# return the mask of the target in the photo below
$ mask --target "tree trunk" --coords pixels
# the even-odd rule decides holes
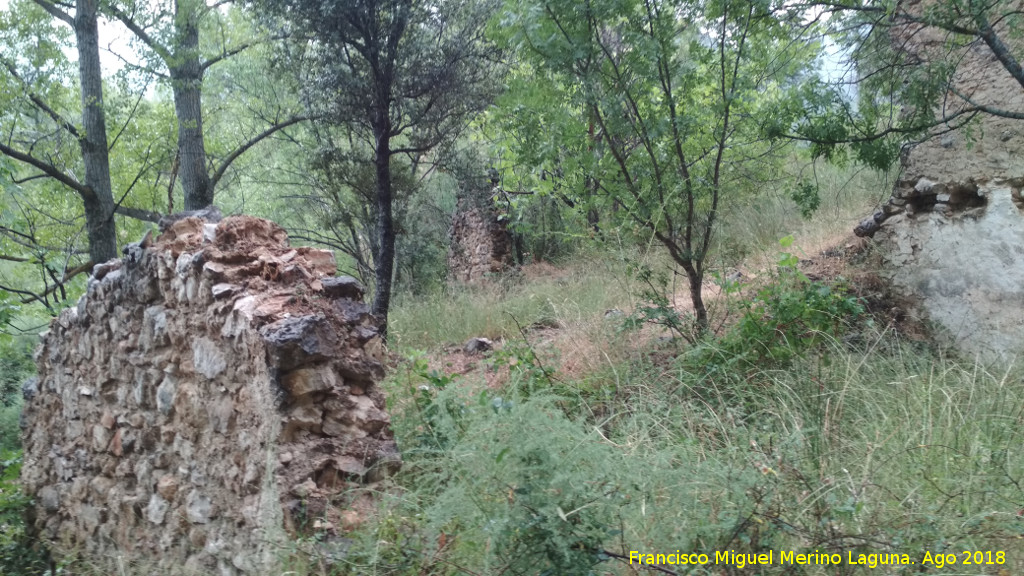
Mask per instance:
[[[707,331],[709,324],[707,310],[702,297],[702,271],[698,271],[691,261],[688,263],[681,263],[687,277],[690,291],[691,301],[695,311],[696,321],[698,331],[702,334]]]
[[[78,53],[84,135],[80,142],[85,170],[85,184],[91,191],[91,196],[83,194],[90,259],[97,264],[117,257],[116,235],[107,143],[98,38],[97,10],[98,6],[97,0],[77,0],[74,24]]]
[[[202,209],[213,204],[214,193],[207,167],[203,128],[201,97],[203,70],[200,59],[198,28],[193,18],[189,15],[178,13],[176,26],[178,37],[174,47],[174,57],[179,61],[170,68],[175,109],[178,125],[179,176],[184,193],[184,209],[188,211]]]
[[[392,209],[392,191],[390,167],[390,126],[377,130],[375,156],[377,216],[377,231],[379,246],[375,260],[376,270],[376,287],[372,313],[381,321],[381,334],[386,340],[395,254],[395,234]]]

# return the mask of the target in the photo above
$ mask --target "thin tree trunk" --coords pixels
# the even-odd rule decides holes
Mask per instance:
[[[588,175],[586,179],[586,188],[590,197],[587,203],[588,207],[586,213],[586,217],[588,225],[599,238],[603,240],[603,235],[600,226],[600,214],[597,208],[593,204],[600,188],[600,182],[594,175]],[[588,150],[595,160],[599,160],[599,155],[596,150],[596,123],[594,119],[594,113],[590,109],[588,124]]]
[[[378,130],[375,155],[377,210],[377,232],[379,240],[378,253],[376,259],[376,289],[372,312],[381,321],[381,334],[386,340],[395,254],[395,235],[392,208],[392,191],[390,167],[390,127]]]
[[[178,14],[177,19],[178,41],[175,46],[174,56],[181,62],[170,68],[176,117],[178,121],[179,176],[184,193],[184,210],[197,210],[205,208],[213,203],[214,192],[207,167],[203,128],[201,97],[203,71],[200,59],[198,28],[191,15]]]
[[[690,292],[691,301],[695,312],[697,328],[702,334],[708,329],[709,325],[707,310],[702,295],[702,272],[697,270],[691,261],[687,263],[680,263],[685,271],[688,281]]]
[[[90,259],[97,264],[117,257],[115,221],[113,217],[114,205],[111,188],[102,85],[102,74],[100,65],[97,15],[98,5],[97,0],[77,0],[74,23],[78,53],[84,134],[80,141],[85,169],[85,184],[91,191],[91,196],[83,195]]]

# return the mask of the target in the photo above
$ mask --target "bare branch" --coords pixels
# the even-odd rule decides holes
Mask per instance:
[[[36,168],[50,177],[60,182],[75,191],[85,200],[94,200],[95,194],[91,188],[80,182],[66,173],[58,169],[51,164],[33,156],[10,147],[4,144],[0,144],[0,153]]]
[[[211,179],[211,186],[215,188],[217,184],[225,174],[229,166],[240,156],[261,141],[274,134],[288,127],[309,119],[314,118],[311,116],[296,116],[271,126],[259,134],[248,140],[229,154],[216,170]]]
[[[115,207],[115,213],[120,215],[138,220],[155,223],[157,223],[164,216],[159,212],[142,209],[129,207],[119,205]]]
[[[58,6],[46,0],[33,0],[33,2],[41,7],[53,16],[58,19],[73,27],[74,25],[74,19],[71,15],[57,7]]]
[[[166,47],[154,38],[133,20],[132,17],[113,5],[108,4],[107,8],[112,15],[123,24],[140,40],[156,53],[166,64],[172,59],[173,55]]]
[[[0,61],[12,76],[21,83],[26,95],[33,104],[48,115],[61,127],[74,136],[77,140],[81,141],[82,137],[76,127],[64,118],[52,108],[37,94],[29,89],[29,85],[19,74],[14,64],[5,58],[0,58]]]
[[[224,49],[219,55],[212,57],[201,64],[200,69],[204,71],[216,64],[224,60],[251,48],[271,41],[285,39],[291,35],[285,34],[279,35],[274,35],[252,42],[242,44],[231,49]]]
[[[58,289],[62,290],[68,281],[81,274],[90,272],[95,265],[91,260],[83,264],[65,272],[60,280],[51,285],[47,285],[42,293],[33,293],[29,291],[19,290],[1,286],[0,287],[6,290],[26,296],[19,302],[22,304],[28,304],[37,301],[41,302],[48,308],[52,308],[46,300],[47,297]]]

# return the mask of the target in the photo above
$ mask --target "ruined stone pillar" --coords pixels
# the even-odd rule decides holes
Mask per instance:
[[[382,350],[376,324],[362,300],[363,288],[352,278],[332,276],[337,268],[331,251],[289,246],[285,231],[270,221],[235,215],[215,224],[191,216],[173,223],[151,246],[135,246],[125,259],[98,265],[78,306],[63,311],[52,323],[37,352],[38,381],[26,389],[22,488],[35,500],[34,528],[59,557],[78,556],[113,575],[115,560],[139,574],[270,574],[280,557],[282,541],[302,526],[337,524],[346,511],[329,508],[330,496],[379,478],[399,463],[378,381],[383,377]]]
[[[501,190],[496,185],[491,189],[464,189],[460,195],[449,232],[450,245],[447,260],[449,278],[455,281],[472,284],[481,282],[487,278],[511,269],[515,266],[512,235],[508,227],[508,213],[495,203],[495,196],[502,196]]]

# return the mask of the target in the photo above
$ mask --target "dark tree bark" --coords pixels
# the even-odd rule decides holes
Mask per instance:
[[[178,13],[175,18],[178,37],[174,59],[168,62],[172,85],[175,109],[178,125],[179,176],[184,192],[184,209],[188,211],[203,209],[213,203],[214,192],[208,170],[204,138],[201,93],[204,69],[200,59],[198,27],[191,15]],[[181,61],[177,66],[170,66],[175,61]]]
[[[115,223],[113,218],[114,204],[111,187],[102,86],[102,73],[100,64],[97,15],[98,9],[97,0],[77,0],[74,24],[78,51],[84,135],[79,139],[85,168],[85,184],[92,194],[83,194],[90,259],[97,264],[117,257]]]
[[[454,0],[437,4],[411,0],[259,0],[259,4],[285,18],[307,34],[301,36],[302,47],[309,48],[317,78],[311,83],[318,93],[310,101],[332,124],[348,126],[373,152],[375,198],[368,199],[376,208],[376,230],[372,241],[376,283],[372,312],[382,321],[382,334],[386,334],[392,288],[395,275],[396,230],[394,218],[395,190],[390,168],[393,155],[421,155],[456,136],[492,100],[495,83],[490,73],[498,60],[496,49],[484,38],[484,27],[490,15],[490,4]]]
[[[75,138],[79,145],[85,170],[84,181],[78,180],[75,176],[56,164],[34,155],[32,150],[19,150],[6,146],[0,147],[0,153],[40,170],[43,175],[54,179],[76,192],[82,200],[86,219],[86,229],[91,262],[98,263],[117,257],[115,223],[113,217],[115,208],[111,187],[100,61],[97,17],[98,0],[76,0],[74,17],[48,0],[34,0],[37,4],[54,17],[70,26],[75,33],[78,55],[82,124],[81,130],[48,104],[41,95],[28,91],[28,97],[34,105],[52,119],[60,129]],[[4,66],[15,79],[21,80],[13,62],[5,61]]]
[[[379,245],[375,259],[375,273],[376,287],[372,311],[381,321],[382,336],[386,337],[387,325],[394,270],[395,252],[395,235],[392,206],[392,188],[390,168],[391,151],[390,146],[389,128],[383,126],[378,137],[374,160],[376,177],[377,225]]]

